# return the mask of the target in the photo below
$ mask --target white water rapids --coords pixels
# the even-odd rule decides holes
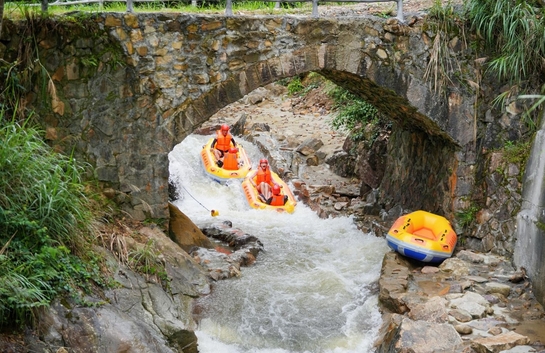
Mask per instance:
[[[200,227],[226,220],[232,221],[234,227],[260,238],[266,251],[259,253],[255,265],[241,268],[242,277],[216,282],[211,294],[198,300],[203,310],[197,332],[200,353],[327,353],[371,352],[381,321],[381,316],[378,310],[377,285],[383,256],[388,250],[385,240],[359,231],[350,218],[320,219],[310,208],[299,202],[293,215],[249,208],[238,180],[222,186],[207,177],[202,167],[199,152],[210,136],[190,135],[170,153],[170,177],[180,195],[180,199],[174,202],[192,221]],[[263,157],[255,146],[238,138],[254,163]],[[219,217],[210,217],[210,209],[219,210]]]

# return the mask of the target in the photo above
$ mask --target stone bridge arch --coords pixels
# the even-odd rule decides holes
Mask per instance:
[[[318,73],[338,85],[349,90],[375,106],[380,112],[405,128],[411,130],[419,130],[434,138],[438,138],[455,147],[465,144],[468,137],[459,135],[459,131],[453,128],[452,120],[456,121],[461,110],[466,109],[465,113],[472,113],[465,107],[459,107],[447,97],[436,94],[429,83],[423,78],[426,67],[421,67],[418,75],[391,67],[389,60],[382,60],[381,54],[374,53],[374,58],[365,50],[351,51],[348,56],[336,44],[323,44],[318,47],[313,45],[299,48],[295,51],[249,65],[242,70],[233,72],[222,82],[193,99],[189,99],[176,108],[177,113],[176,140],[180,142],[188,135],[220,109],[239,100],[254,90],[280,80],[312,72]]]
[[[349,55],[334,43],[299,48],[293,52],[249,65],[239,72],[235,72],[223,82],[190,102],[180,106],[179,115],[176,120],[182,127],[175,127],[176,135],[175,140],[180,141],[222,108],[242,98],[255,89],[283,79],[311,72],[316,72],[342,87],[363,98],[392,120],[397,126],[390,152],[386,177],[381,186],[383,203],[387,208],[397,205],[410,209],[424,209],[453,217],[455,205],[458,159],[455,152],[472,140],[468,133],[473,129],[472,120],[467,119],[472,113],[468,106],[457,105],[463,100],[455,94],[450,97],[438,95],[423,77],[424,67],[420,67],[419,75],[392,67],[390,62],[380,60],[388,57],[388,53],[371,57],[365,50],[351,51]]]

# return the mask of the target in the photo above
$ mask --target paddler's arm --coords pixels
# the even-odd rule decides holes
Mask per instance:
[[[211,144],[210,147],[211,145],[211,151],[213,151],[215,147],[215,145],[217,142],[217,138],[215,138]]]
[[[252,185],[257,188],[257,186],[254,180],[254,178],[257,172],[257,170],[250,173],[247,177]]]

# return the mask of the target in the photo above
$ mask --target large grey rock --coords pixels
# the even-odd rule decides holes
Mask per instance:
[[[463,347],[462,339],[453,326],[448,324],[434,323],[423,321],[415,321],[408,318],[402,318],[398,326],[391,327],[383,342],[378,349],[376,353],[402,353],[406,352],[417,353],[445,353],[449,352],[453,353],[460,352]]]
[[[415,321],[419,320],[423,321],[441,323],[446,323],[448,320],[448,315],[447,311],[446,306],[447,301],[443,298],[437,296],[432,298],[424,304],[420,304],[411,309],[409,313],[408,312],[408,317]]]
[[[74,352],[95,352],[99,353],[120,352],[169,353],[174,352],[197,353],[197,339],[193,331],[197,327],[192,317],[192,303],[194,298],[211,292],[206,271],[157,227],[144,227],[137,232],[149,241],[145,244],[136,243],[131,237],[123,237],[131,261],[139,249],[148,246],[157,254],[157,267],[164,266],[168,281],[159,276],[144,275],[136,273],[121,261],[117,260],[108,251],[102,250],[109,269],[118,285],[105,291],[101,297],[86,297],[87,302],[96,304],[91,306],[79,305],[70,300],[57,301],[40,316],[40,330],[43,334],[44,345],[52,347],[67,347]]]
[[[176,295],[185,295],[191,297],[197,297],[210,293],[210,285],[207,278],[205,270],[188,254],[168,237],[158,228],[144,227],[138,231],[148,238],[152,243],[156,252],[159,254],[165,265],[165,269],[170,280],[170,291]]]
[[[296,149],[296,153],[297,152],[305,156],[308,156],[315,153],[323,146],[323,142],[319,139],[312,137],[311,137],[302,142]]]
[[[409,309],[404,299],[408,286],[410,271],[407,262],[398,253],[390,252],[384,256],[379,283],[380,292],[379,293],[379,300],[382,305],[394,313],[402,314],[408,311]]]
[[[508,297],[510,293],[512,287],[506,284],[494,282],[488,282],[490,283],[485,283],[486,292],[491,294],[496,293],[498,293],[504,296],[504,297]]]
[[[490,336],[473,340],[471,346],[476,352],[481,353],[496,353],[510,349],[516,346],[523,345],[527,344],[529,341],[528,337],[524,336],[512,331],[511,331],[494,336]]]
[[[444,261],[439,267],[441,270],[446,272],[450,274],[455,278],[459,278],[469,274],[469,264],[459,258],[453,257],[454,258],[449,258]]]
[[[489,306],[489,302],[485,298],[479,294],[472,292],[466,292],[464,295],[458,298],[450,300],[450,304],[451,308],[456,309],[462,310],[472,316],[473,319],[483,318],[487,315]]]
[[[72,304],[55,302],[42,318],[42,330],[44,330],[44,339],[48,340],[54,337],[58,339],[47,342],[53,347],[67,347],[73,352],[81,353],[88,352],[104,353],[117,352],[174,353],[178,350],[171,348],[157,327],[152,327],[140,319],[136,319],[124,310],[115,305],[108,304],[95,308],[79,307]]]

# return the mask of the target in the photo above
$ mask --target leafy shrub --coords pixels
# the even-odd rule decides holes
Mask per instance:
[[[53,152],[42,140],[38,130],[12,122],[5,122],[0,112],[0,246],[0,265],[2,269],[0,276],[0,326],[21,326],[32,321],[34,309],[48,305],[51,300],[60,294],[69,293],[76,297],[79,292],[91,289],[89,285],[100,278],[97,263],[90,260],[87,265],[76,254],[92,260],[92,255],[83,249],[88,244],[92,217],[84,191],[81,176],[85,169],[73,159]]]
[[[303,85],[300,77],[295,77],[291,79],[287,85],[289,95],[294,95],[298,93],[303,91],[305,87]]]
[[[503,149],[503,161],[516,164],[520,166],[524,166],[530,155],[532,145],[530,140],[525,141],[519,141],[515,142],[511,141],[507,141]]]
[[[352,138],[356,141],[360,141],[364,139],[365,135],[365,130],[368,124],[374,125],[377,129],[381,122],[379,113],[375,107],[341,87],[336,86],[329,90],[328,94],[335,102],[334,108],[337,109],[337,113],[333,119],[331,124],[334,129],[345,129],[349,131]]]

